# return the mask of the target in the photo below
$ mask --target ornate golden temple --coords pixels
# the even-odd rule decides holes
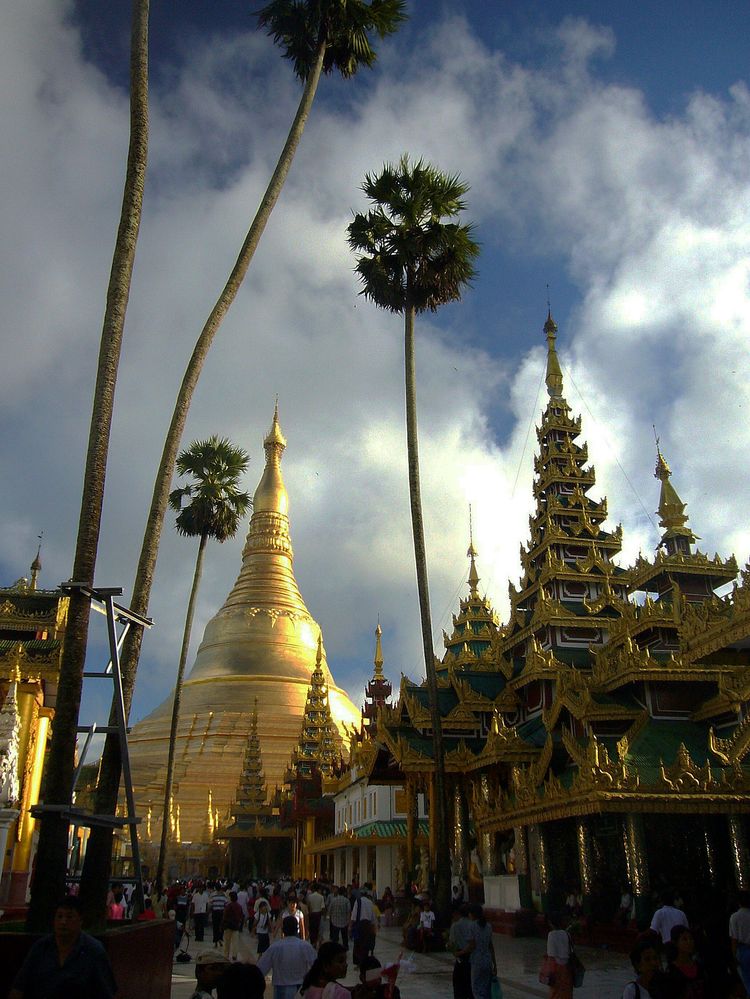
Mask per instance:
[[[224,824],[238,788],[257,702],[257,730],[266,782],[271,790],[283,782],[289,760],[298,743],[306,701],[319,649],[321,629],[308,611],[295,579],[288,517],[289,499],[282,477],[281,462],[286,443],[275,412],[271,429],[265,439],[266,466],[254,496],[253,509],[238,579],[220,610],[208,623],[192,669],[184,684],[178,735],[171,825],[175,847],[182,843],[201,866],[199,844],[210,843],[220,823]],[[141,815],[150,817],[143,830],[143,839],[158,842],[172,703],[172,696],[132,729],[130,741],[134,788]],[[342,734],[359,723],[360,713],[333,680],[320,642],[320,669],[326,681],[333,715]]]

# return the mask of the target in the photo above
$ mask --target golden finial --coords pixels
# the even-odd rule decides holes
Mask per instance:
[[[547,391],[550,398],[562,398],[563,377],[556,350],[556,336],[558,328],[552,317],[550,308],[548,306],[548,316],[543,328],[546,335],[548,348],[546,379]]]
[[[384,661],[383,657],[381,640],[382,632],[378,617],[378,622],[375,630],[376,640],[374,662],[374,680],[384,680],[383,665]]]
[[[467,552],[467,556],[470,560],[470,567],[468,579],[471,595],[476,596],[478,592],[477,588],[480,578],[477,572],[475,561],[477,554],[473,541],[472,509],[470,503],[469,508],[469,524],[470,544]]]
[[[38,537],[39,542],[36,556],[31,564],[30,569],[31,574],[29,587],[32,591],[36,590],[39,573],[42,568],[42,564],[40,556],[41,550],[41,546],[43,535],[43,530]]]
[[[289,503],[288,496],[283,480],[280,465],[283,452],[288,444],[281,431],[278,418],[278,400],[275,406],[272,425],[264,441],[264,447],[266,455],[266,462],[263,474],[254,495],[253,504],[254,513],[275,513],[287,515]]]
[[[663,545],[670,537],[681,536],[693,541],[696,537],[687,525],[688,517],[685,512],[685,506],[670,480],[671,470],[661,451],[659,438],[654,427],[654,432],[656,441],[657,457],[654,475],[661,483],[659,503],[657,511],[660,517],[659,523],[665,530],[661,543]]]

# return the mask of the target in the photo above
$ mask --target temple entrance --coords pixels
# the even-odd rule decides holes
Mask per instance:
[[[235,838],[230,841],[229,864],[228,874],[240,880],[261,877],[268,877],[291,871],[292,867],[292,838],[247,838]]]
[[[703,912],[717,903],[723,912],[727,898],[735,889],[731,861],[726,817],[721,815],[647,815],[643,816],[651,891],[657,900],[665,889],[674,890],[682,897],[687,909],[696,912]]]

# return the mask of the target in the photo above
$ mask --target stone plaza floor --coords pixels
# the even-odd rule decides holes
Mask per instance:
[[[538,970],[544,951],[544,940],[535,938],[513,938],[495,934],[494,941],[504,999],[520,999],[524,997],[548,997],[549,990],[538,982]],[[575,991],[576,999],[620,999],[624,986],[634,977],[626,956],[615,952],[581,947],[576,949],[587,970],[583,986]],[[451,999],[453,957],[449,953],[411,954],[417,969],[411,974],[401,973],[397,982],[403,999]],[[396,960],[402,951],[400,928],[382,928],[378,934],[375,954],[383,965]],[[188,999],[195,987],[195,964],[174,964],[171,999]],[[240,941],[240,960],[255,960],[255,939],[244,931]],[[193,940],[188,951],[194,957],[203,950],[214,950],[210,941],[196,944]],[[342,984],[349,986],[358,982],[356,969],[351,966],[351,950],[349,972]],[[270,983],[266,990],[266,999],[273,999]]]

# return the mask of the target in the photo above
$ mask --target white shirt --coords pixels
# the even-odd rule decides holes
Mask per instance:
[[[548,955],[553,958],[560,964],[567,964],[570,956],[570,939],[567,931],[560,929],[556,929],[548,933],[546,950]]]
[[[273,943],[257,962],[257,966],[265,976],[270,969],[272,973],[274,986],[300,985],[316,958],[316,952],[310,943],[295,936],[289,936]]]
[[[741,907],[730,916],[729,925],[729,936],[739,943],[746,945],[750,945],[750,909]]]
[[[673,906],[663,905],[661,908],[657,909],[651,921],[650,928],[659,934],[664,944],[671,942],[671,932],[674,927],[680,925],[689,926],[685,913]]]
[[[419,926],[425,929],[432,929],[435,921],[435,913],[429,910],[425,911],[420,911]]]
[[[375,918],[373,905],[369,898],[362,895],[359,900],[352,904],[352,912],[351,919],[353,923],[359,919],[374,922]]]
[[[192,900],[193,914],[204,914],[207,912],[209,901],[209,895],[207,891],[193,893]]]
[[[305,902],[310,913],[314,914],[322,912],[324,905],[324,897],[318,892],[314,891],[307,894],[305,898]]]
[[[248,914],[248,902],[249,896],[248,892],[244,889],[243,889],[237,893],[237,900],[241,907],[244,915],[246,918]]]

